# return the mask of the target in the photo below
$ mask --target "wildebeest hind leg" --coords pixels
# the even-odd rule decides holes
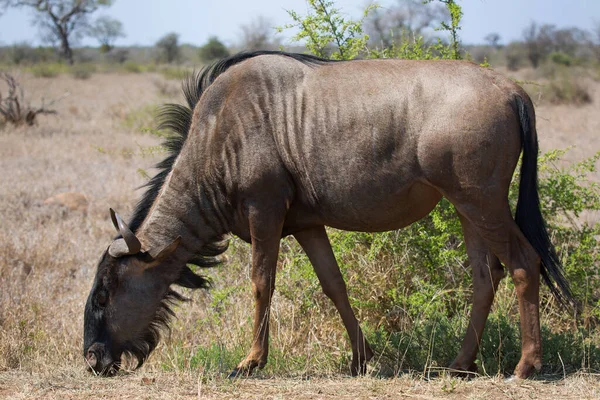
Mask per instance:
[[[517,377],[526,378],[535,370],[541,370],[542,360],[541,337],[539,318],[539,303],[540,257],[525,237],[512,217],[506,196],[499,196],[489,192],[484,195],[480,191],[470,197],[462,197],[462,201],[449,197],[451,201],[456,207],[459,213],[469,220],[477,232],[481,236],[492,251],[509,270],[514,283],[519,304],[521,335],[521,358],[514,372]]]
[[[366,373],[366,363],[372,358],[373,353],[363,334],[358,322],[350,305],[344,280],[337,263],[324,227],[320,226],[295,233],[294,235],[308,256],[314,268],[324,293],[332,300],[341,317],[350,339],[353,353],[351,372],[353,376]]]
[[[473,298],[470,322],[467,329],[461,348],[456,358],[450,366],[452,372],[464,371],[477,372],[475,361],[485,325],[493,302],[498,285],[504,274],[504,269],[499,260],[490,250],[483,238],[478,234],[473,224],[459,214],[461,222],[469,260],[472,269],[473,291]]]

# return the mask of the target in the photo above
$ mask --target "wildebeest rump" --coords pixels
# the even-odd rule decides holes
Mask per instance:
[[[246,374],[267,363],[270,301],[274,288],[280,237],[293,234],[308,255],[324,291],[337,308],[348,333],[353,351],[351,373],[362,373],[373,354],[349,304],[345,284],[328,240],[325,225],[346,230],[374,232],[401,228],[426,216],[444,196],[453,203],[460,217],[473,275],[473,304],[471,320],[461,348],[450,368],[461,371],[473,370],[478,346],[496,289],[507,267],[516,286],[521,321],[522,355],[514,374],[525,378],[542,365],[539,319],[539,275],[543,276],[554,294],[563,301],[572,297],[541,217],[537,187],[537,140],[533,105],[521,87],[495,72],[467,62],[443,61],[372,60],[331,62],[305,55],[271,52],[242,53],[219,62],[187,81],[183,88],[189,107],[170,105],[163,110],[161,126],[177,134],[166,143],[172,154],[159,165],[161,172],[152,179],[128,226],[114,211],[111,217],[120,234],[103,254],[85,309],[84,355],[89,366],[98,373],[111,374],[117,371],[122,354],[132,354],[141,365],[159,341],[160,332],[172,314],[169,304],[182,298],[170,286],[174,284],[190,288],[205,288],[208,282],[185,266],[190,262],[203,266],[214,265],[225,248],[224,234],[233,233],[252,245],[252,288],[256,303],[252,349],[231,374]],[[514,221],[508,204],[508,188],[522,149],[523,153],[519,199]]]

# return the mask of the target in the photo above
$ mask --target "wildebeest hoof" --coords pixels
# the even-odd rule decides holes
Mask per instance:
[[[235,368],[228,374],[227,378],[230,379],[234,379],[239,377],[242,376],[242,372],[240,369],[236,368]]]
[[[358,376],[363,376],[367,374],[367,361],[363,361],[359,363],[357,363],[353,362],[350,369],[351,373],[351,376],[355,377]]]
[[[356,354],[353,355],[351,366],[350,368],[351,372],[351,376],[356,377],[354,376],[365,375],[367,374],[367,363],[372,359],[374,354],[366,342],[365,343],[367,347],[363,349],[360,355]]]
[[[228,379],[234,379],[239,378],[248,377],[253,374],[252,373],[253,369],[243,368],[235,368],[227,375]]]
[[[233,369],[233,371],[229,373],[228,378],[229,379],[231,379],[243,377],[248,377],[250,376],[257,365],[254,362],[253,364],[246,366],[239,366]],[[258,366],[261,368],[263,367]]]
[[[358,366],[352,366],[351,369],[351,376],[355,377],[358,376],[362,376],[366,375],[367,370],[367,366],[366,363],[365,363]]]
[[[532,362],[526,359],[522,359],[518,364],[514,371],[514,376],[519,379],[525,379],[529,378],[532,374],[541,370],[542,365],[540,361],[536,361]]]
[[[449,374],[452,376],[467,379],[473,378],[478,375],[478,365],[474,362],[467,368],[454,364],[450,365],[449,370]]]

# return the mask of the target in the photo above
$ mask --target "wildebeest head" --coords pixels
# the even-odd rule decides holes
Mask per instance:
[[[111,210],[111,216],[114,224],[122,237],[115,239],[103,255],[98,265],[94,282],[85,307],[84,322],[84,356],[88,365],[94,372],[104,375],[113,375],[119,370],[122,354],[135,357],[140,367],[158,343],[161,331],[167,327],[170,317],[174,315],[170,307],[174,302],[185,299],[170,288],[171,283],[190,288],[204,288],[208,286],[208,281],[190,270],[183,261],[176,260],[175,254],[180,238],[161,249],[142,250],[140,241],[115,212]]]

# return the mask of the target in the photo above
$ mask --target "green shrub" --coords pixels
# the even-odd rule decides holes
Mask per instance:
[[[534,100],[544,103],[556,104],[575,105],[577,106],[592,103],[593,99],[590,87],[586,80],[592,78],[589,71],[577,66],[568,67],[555,62],[548,62],[543,64],[537,69],[534,78],[538,81],[530,81],[520,82]]]
[[[57,63],[42,63],[36,64],[27,69],[36,77],[48,78],[52,78],[57,76],[62,73],[68,72],[68,68],[66,65]]]
[[[97,71],[97,67],[93,64],[87,63],[79,63],[81,64],[76,64],[70,67],[70,73],[75,79],[79,79],[83,80],[88,79]]]
[[[550,60],[556,64],[566,66],[570,66],[575,63],[574,62],[573,58],[567,54],[560,52],[554,52],[549,55]]]
[[[226,46],[215,36],[211,36],[206,44],[199,48],[199,56],[201,60],[205,62],[209,62],[226,57],[230,54]]]
[[[141,66],[137,63],[133,61],[127,61],[123,64],[123,68],[126,72],[133,73],[138,73],[142,72],[142,70]]]
[[[365,18],[378,6],[370,5],[364,10],[362,18],[357,21],[347,20],[336,6],[333,1],[319,0],[308,0],[309,12],[305,16],[292,11],[287,11],[294,22],[277,28],[280,33],[286,29],[297,29],[298,31],[292,39],[299,42],[304,41],[308,50],[317,56],[334,59],[349,60],[365,54],[368,58],[436,59],[462,59],[463,55],[458,34],[462,17],[462,8],[452,0],[438,0],[446,6],[451,17],[450,24],[443,22],[436,30],[448,32],[450,37],[449,44],[444,43],[441,39],[431,45],[426,45],[422,37],[416,37],[412,40],[406,39],[399,43],[394,43],[391,47],[382,49],[369,49],[367,45],[369,36],[364,33],[362,25]],[[434,0],[426,0],[427,4]]]
[[[548,84],[542,87],[541,96],[542,101],[548,102],[554,104],[566,104],[581,105],[591,103],[593,100],[588,86],[583,83],[580,78],[566,74],[562,74],[551,79]]]
[[[596,212],[600,210],[600,184],[589,181],[590,174],[595,173],[600,159],[600,152],[590,158],[564,166],[559,167],[561,158],[568,150],[553,150],[543,155],[539,160],[540,175],[539,188],[542,211],[546,217],[555,245],[561,254],[567,277],[572,285],[574,293],[578,298],[589,303],[590,309],[584,311],[594,312],[596,316],[600,318],[600,311],[596,308],[600,303],[600,221],[593,224],[577,221],[584,212]]]
[[[317,56],[334,59],[344,60],[353,59],[362,52],[367,52],[368,35],[364,34],[362,27],[363,19],[377,6],[373,5],[368,6],[363,14],[363,18],[358,21],[346,20],[340,12],[334,6],[334,2],[326,0],[308,0],[309,13],[303,16],[293,11],[287,11],[294,22],[277,28],[278,32],[288,29],[297,29],[298,31],[291,39],[298,42],[304,41],[308,50]]]

